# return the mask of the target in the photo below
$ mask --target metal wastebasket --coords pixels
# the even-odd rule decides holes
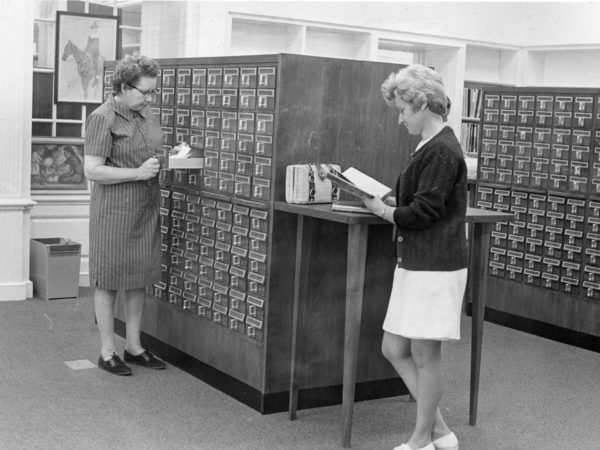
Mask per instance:
[[[68,239],[62,238],[37,238],[30,241],[30,278],[33,284],[34,295],[47,300],[51,299],[62,298],[78,297],[81,253],[81,245]]]

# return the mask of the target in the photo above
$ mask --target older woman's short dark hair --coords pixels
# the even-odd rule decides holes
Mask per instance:
[[[159,65],[155,61],[145,56],[134,56],[128,55],[117,63],[113,77],[112,82],[114,93],[116,94],[120,93],[122,84],[133,86],[143,77],[154,78],[158,77]]]
[[[445,119],[449,113],[450,105],[450,101],[445,92],[442,78],[436,71],[423,65],[415,64],[399,70],[398,72],[391,74],[384,82],[381,87],[382,94],[386,102],[391,106],[395,104],[395,99],[398,97],[418,110],[424,105],[432,112],[441,116]]]

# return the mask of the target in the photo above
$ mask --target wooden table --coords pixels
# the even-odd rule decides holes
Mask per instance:
[[[342,405],[343,409],[342,444],[347,449],[351,444],[351,433],[363,296],[368,230],[369,225],[392,225],[375,215],[332,211],[330,204],[318,205],[299,205],[276,201],[275,210],[297,215],[296,261],[294,281],[291,370],[290,379],[289,414],[290,420],[296,420],[299,386],[298,329],[299,318],[304,314],[304,300],[307,294],[307,284],[302,281],[307,279],[310,262],[310,245],[315,219],[343,223],[348,227],[346,285]],[[471,225],[469,276],[467,298],[471,299],[473,307],[471,359],[470,412],[469,423],[475,426],[477,410],[484,312],[485,306],[486,274],[488,265],[490,233],[493,222],[509,222],[514,215],[472,208],[468,208],[466,221]]]

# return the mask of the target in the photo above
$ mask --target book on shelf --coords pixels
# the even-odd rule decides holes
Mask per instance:
[[[477,153],[478,149],[478,145],[480,132],[480,128],[478,124],[470,123],[462,123],[461,128],[461,134],[460,141],[462,145],[464,153]]]
[[[370,214],[370,211],[366,208],[362,202],[358,201],[336,201],[332,203],[332,210],[335,211],[348,212],[359,213]]]
[[[334,171],[328,171],[327,176],[333,183],[341,189],[349,193],[358,197],[371,197],[378,196],[384,199],[391,193],[392,189],[366,174],[352,167],[351,167],[342,172]]]
[[[478,88],[470,88],[466,87],[468,88],[464,88],[463,105],[463,117],[472,118],[480,118],[481,111],[482,95],[482,90]]]

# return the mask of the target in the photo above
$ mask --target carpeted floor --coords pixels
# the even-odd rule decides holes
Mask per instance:
[[[155,372],[134,365],[132,377],[117,377],[95,368],[73,369],[64,363],[74,361],[97,363],[99,347],[91,300],[85,297],[47,301],[36,299],[19,302],[0,302],[0,449],[88,450],[97,449],[340,449],[341,405],[299,411],[297,420],[290,423],[286,413],[262,415],[169,364],[167,371]],[[485,323],[478,422],[474,428],[468,425],[469,392],[470,318],[463,319],[463,341],[444,345],[445,393],[441,406],[448,422],[460,439],[462,450],[517,450],[600,449],[600,354],[580,349],[492,324]],[[403,397],[355,403],[352,444],[355,449],[391,449],[409,437],[414,422],[415,405]],[[119,351],[123,350],[124,341],[118,337]]]

